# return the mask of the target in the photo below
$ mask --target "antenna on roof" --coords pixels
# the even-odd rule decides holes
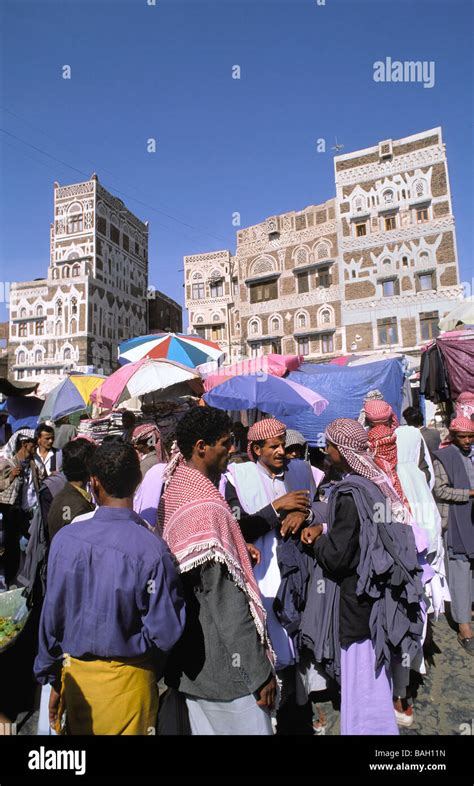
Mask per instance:
[[[335,151],[337,154],[340,150],[344,149],[344,145],[343,144],[339,144],[337,140],[337,137],[335,137],[335,144],[331,149]]]

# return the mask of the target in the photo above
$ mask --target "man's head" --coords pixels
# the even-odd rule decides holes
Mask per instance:
[[[474,421],[464,417],[456,417],[451,423],[449,427],[450,435],[453,442],[464,453],[468,454],[474,441]]]
[[[101,445],[94,451],[91,457],[89,466],[93,493],[99,505],[109,505],[116,500],[121,500],[131,502],[133,495],[141,480],[141,474],[138,456],[130,444],[116,442],[109,442]]]
[[[134,427],[136,422],[136,418],[133,412],[125,410],[122,415],[122,425],[124,429],[129,429]]]
[[[232,425],[230,419],[225,412],[211,407],[195,407],[185,414],[178,424],[176,431],[176,436],[178,447],[184,458],[208,477],[217,477],[226,470],[229,458],[229,454],[232,444]]]
[[[286,432],[285,447],[285,454],[288,459],[304,459],[306,455],[306,451],[307,443],[303,435],[299,432],[289,428]]]
[[[33,457],[36,447],[36,439],[32,430],[27,430],[29,431],[20,432],[16,438],[15,447],[15,453],[20,460],[28,459]]]
[[[40,424],[36,430],[35,435],[37,442],[38,449],[45,451],[50,451],[53,445],[55,433],[53,427],[45,424]]]
[[[412,406],[408,406],[403,412],[403,416],[408,426],[412,426],[418,428],[422,427],[424,422],[423,418],[423,414],[419,408]]]
[[[325,435],[328,457],[332,465],[339,471],[343,473],[351,471],[368,477],[367,468],[368,446],[368,434],[360,423],[351,419],[342,418],[332,421],[326,428]]]
[[[64,446],[62,454],[62,470],[69,482],[78,482],[84,484],[89,480],[90,474],[90,463],[97,446],[88,440],[79,438],[68,443]]]
[[[255,462],[259,462],[262,464],[274,474],[278,474],[286,467],[285,450],[286,427],[283,423],[273,418],[269,418],[260,421],[255,424],[249,429],[248,436],[248,451],[249,458]]]
[[[388,423],[391,419],[393,415],[393,411],[390,405],[386,402],[382,400],[367,400],[364,404],[364,412],[368,423],[373,426]]]

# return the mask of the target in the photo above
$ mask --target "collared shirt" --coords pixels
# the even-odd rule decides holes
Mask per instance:
[[[56,534],[52,543],[48,563],[48,584],[40,621],[39,648],[34,668],[35,675],[40,683],[54,682],[58,677],[64,653],[79,658],[102,658],[123,659],[169,652],[181,636],[185,621],[185,610],[182,586],[172,556],[163,540],[149,531],[140,517],[128,508],[99,507],[95,512],[78,517]]]
[[[263,475],[262,480],[268,487],[268,481],[271,482],[272,493],[275,500],[288,493],[285,484],[285,469],[283,469],[277,474],[272,473],[258,460],[257,465],[258,471]],[[309,524],[313,521],[314,515],[312,511],[310,510],[305,520],[305,523]],[[272,503],[271,506],[277,517],[279,516]]]
[[[34,458],[38,466],[41,477],[43,478],[50,475],[52,471],[60,470],[62,462],[62,450],[50,450],[44,459],[41,456],[38,450],[34,453]],[[56,456],[56,461],[54,470],[51,467],[51,463],[54,456]]]

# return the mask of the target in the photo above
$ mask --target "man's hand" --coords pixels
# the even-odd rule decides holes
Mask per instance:
[[[261,555],[260,550],[251,543],[246,543],[247,550],[248,550],[251,561],[254,564],[259,564],[261,560]]]
[[[323,524],[317,524],[319,525],[310,526],[303,529],[301,533],[301,542],[307,545],[311,545],[313,543],[319,538],[323,531]]]
[[[296,534],[300,529],[304,522],[306,518],[306,513],[295,512],[291,512],[286,515],[281,527],[280,532],[283,538],[289,535]]]
[[[310,505],[309,490],[300,490],[298,491],[290,492],[277,499],[272,503],[274,510],[278,513],[283,510],[286,510],[290,512],[298,511],[303,512],[307,515]]]
[[[258,697],[257,704],[262,707],[265,707],[270,710],[274,707],[276,692],[276,681],[275,676],[271,675],[269,680],[257,691]]]
[[[17,477],[21,474],[21,467],[16,466],[11,469],[10,476],[14,478]]]
[[[58,719],[58,713],[60,697],[60,693],[56,691],[52,685],[51,688],[51,692],[49,702],[49,723],[51,728],[56,731],[56,726]]]

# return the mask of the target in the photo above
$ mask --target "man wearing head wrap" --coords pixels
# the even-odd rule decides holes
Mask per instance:
[[[434,492],[439,508],[445,532],[445,546],[448,556],[448,582],[451,595],[451,613],[458,626],[458,642],[469,654],[474,655],[474,642],[471,620],[473,596],[472,587],[474,560],[474,528],[473,524],[474,504],[474,467],[472,453],[472,446],[474,442],[474,421],[465,417],[456,417],[449,426],[451,444],[437,451],[434,455],[435,486]]]
[[[397,493],[404,504],[409,504],[404,494],[396,471],[397,463],[397,445],[395,432],[400,424],[390,405],[382,400],[371,400],[365,402],[364,411],[369,428],[368,433],[369,447],[373,454],[374,460],[377,465],[389,478]]]
[[[295,701],[295,653],[290,637],[277,618],[274,611],[274,601],[281,583],[281,575],[278,563],[277,546],[282,538],[297,534],[302,526],[313,521],[311,506],[317,493],[310,467],[306,462],[298,459],[288,460],[285,456],[285,442],[286,426],[272,417],[260,421],[250,428],[248,435],[248,454],[250,462],[230,465],[226,474],[225,498],[238,520],[246,541],[254,543],[261,553],[260,562],[253,568],[266,610],[269,634],[277,659],[277,673],[283,682],[281,705],[277,717],[279,733],[285,733],[293,728],[293,733],[299,733],[298,723],[306,727],[306,707],[297,708]]]
[[[230,418],[223,412],[211,407],[195,407],[185,414],[178,424],[176,432],[177,450],[166,468],[164,490],[160,500],[158,517],[163,536],[176,560],[183,584],[187,610],[185,632],[170,656],[165,676],[166,684],[177,691],[186,702],[192,735],[272,734],[271,718],[268,711],[273,705],[276,685],[273,673],[273,657],[266,632],[265,613],[253,572],[248,551],[236,520],[217,488],[221,474],[226,471],[232,439]]]
[[[423,622],[421,611],[422,590],[413,529],[404,523],[406,512],[388,479],[375,463],[369,450],[367,433],[356,420],[336,419],[326,429],[327,450],[330,460],[345,476],[336,484],[329,499],[327,533],[323,534],[323,525],[304,529],[301,537],[304,543],[312,544],[317,565],[300,629],[302,638],[317,663],[323,663],[328,674],[341,683],[341,734],[398,734],[392,700],[391,666],[394,655],[408,654],[411,664],[420,653]]]
[[[39,487],[40,483],[37,469],[34,459],[34,454],[36,446],[35,433],[33,429],[21,429],[14,433],[3,450],[3,457],[0,461],[0,511],[3,515],[5,529],[4,534],[5,542],[0,544],[0,550],[4,548],[4,553],[1,559],[4,565],[6,584],[11,583],[16,576],[20,565],[20,539],[27,536],[33,511],[38,504]]]
[[[156,464],[166,463],[167,456],[162,445],[160,431],[154,423],[145,423],[137,426],[131,432],[130,442],[137,452],[140,462],[140,468],[143,479],[150,468]]]

